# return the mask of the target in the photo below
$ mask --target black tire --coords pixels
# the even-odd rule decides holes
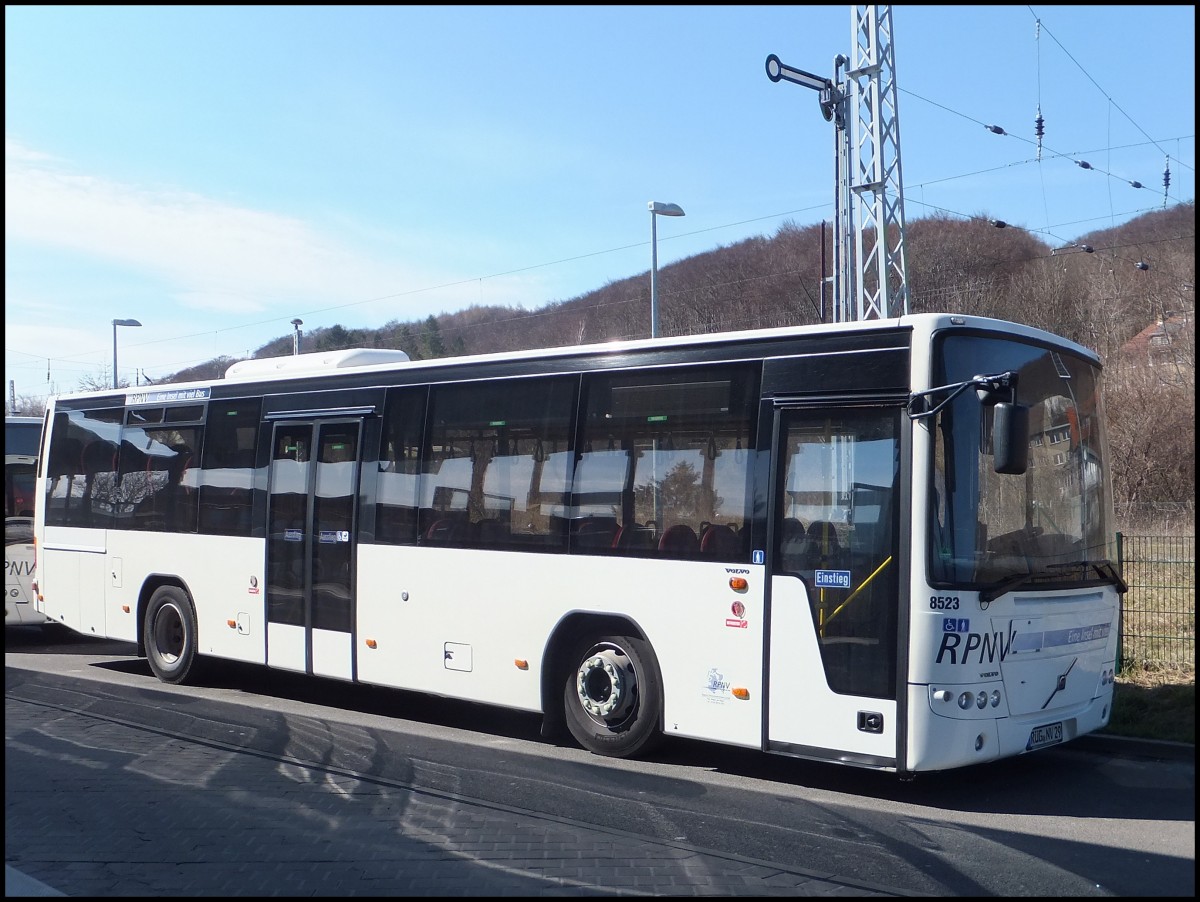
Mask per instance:
[[[581,642],[569,658],[569,668],[565,674],[563,697],[565,719],[570,732],[583,748],[600,755],[625,758],[649,751],[661,740],[662,684],[658,661],[649,643],[639,638],[624,636],[608,636]]]
[[[146,609],[144,625],[144,642],[148,661],[153,672],[163,682],[174,684],[184,683],[193,668],[197,654],[197,623],[194,608],[186,592],[177,586],[162,586],[154,592]]]

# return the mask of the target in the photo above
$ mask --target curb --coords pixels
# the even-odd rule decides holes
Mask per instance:
[[[1071,745],[1087,751],[1116,756],[1143,757],[1168,760],[1185,761],[1195,759],[1195,745],[1190,743],[1156,740],[1096,733],[1090,733],[1072,740]]]

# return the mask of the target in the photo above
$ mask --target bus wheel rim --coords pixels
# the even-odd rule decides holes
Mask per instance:
[[[178,661],[182,653],[185,639],[182,613],[174,604],[163,605],[155,616],[153,633],[154,645],[160,659],[165,663],[172,664]]]
[[[602,649],[587,656],[579,666],[576,682],[577,697],[582,707],[590,716],[607,721],[618,718],[625,713],[635,695],[636,679],[627,657],[620,655],[615,649]]]

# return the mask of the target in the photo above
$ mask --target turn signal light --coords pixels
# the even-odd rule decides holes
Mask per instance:
[[[527,660],[521,659],[514,659],[514,664],[518,670],[528,670],[529,665]]]
[[[122,605],[121,608],[123,612],[127,614],[130,613],[130,606],[128,605]]]
[[[373,649],[377,648],[377,644],[376,640],[372,639],[366,639],[365,643],[367,647]]]
[[[748,587],[748,580],[743,577],[731,577],[729,581],[730,587],[736,591],[745,591]]]
[[[748,700],[750,696],[749,690],[742,687],[736,687],[731,690],[731,694],[736,698],[740,700]]]

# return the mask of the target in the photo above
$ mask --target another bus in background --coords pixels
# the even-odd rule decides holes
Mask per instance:
[[[48,619],[35,611],[31,586],[34,566],[33,521],[37,458],[43,421],[40,417],[8,416],[6,420],[5,449],[5,624],[43,624]]]

